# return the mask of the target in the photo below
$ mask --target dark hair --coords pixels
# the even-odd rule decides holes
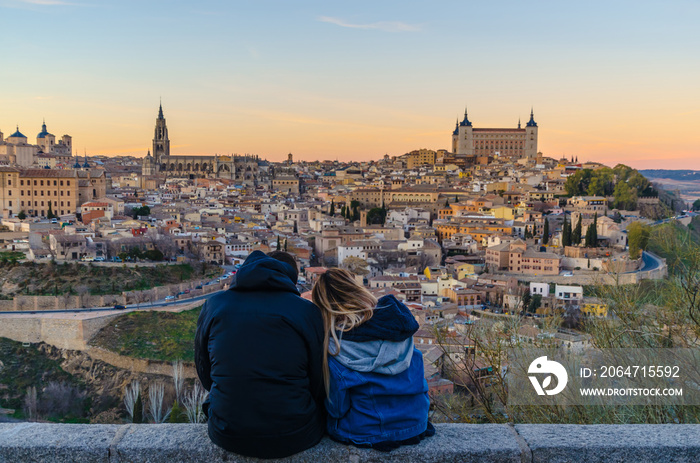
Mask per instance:
[[[290,254],[286,252],[282,251],[273,251],[269,253],[268,252],[267,256],[287,264],[293,269],[294,275],[292,279],[293,283],[296,284],[298,280],[298,267],[295,258]]]

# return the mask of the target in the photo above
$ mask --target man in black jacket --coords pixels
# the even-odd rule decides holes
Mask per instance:
[[[300,297],[296,285],[298,271],[293,258],[288,253],[276,252],[269,256],[254,250],[240,268],[231,289],[208,300],[199,316],[195,341],[195,359],[198,375],[203,386],[211,392],[203,407],[208,419],[208,432],[212,441],[227,450],[243,455],[261,458],[282,458],[312,447],[320,441],[325,431],[325,416],[322,365],[324,329],[321,313],[315,305]]]

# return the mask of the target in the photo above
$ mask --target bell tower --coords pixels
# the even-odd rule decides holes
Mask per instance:
[[[170,156],[170,142],[168,136],[168,132],[165,118],[164,117],[161,103],[159,107],[159,112],[156,121],[153,143],[153,154],[154,160],[157,165],[160,165],[162,156]]]

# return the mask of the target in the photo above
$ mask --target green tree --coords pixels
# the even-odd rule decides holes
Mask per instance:
[[[133,218],[136,219],[140,216],[149,216],[150,214],[150,207],[148,206],[141,206],[143,207],[139,207],[132,209]]]
[[[569,222],[567,221],[567,217],[565,213],[564,218],[564,222],[562,228],[562,247],[571,246],[571,226]]]
[[[48,209],[47,216],[45,216],[49,219],[52,219],[56,217],[53,212],[52,209],[52,202],[50,201],[48,201]]]
[[[178,401],[176,399],[171,409],[169,417],[169,423],[187,423],[188,421],[186,413],[182,409],[179,405]]]
[[[629,257],[635,259],[639,257],[642,250],[646,249],[652,229],[647,225],[643,224],[640,222],[634,222],[627,227],[628,237]]]
[[[284,247],[284,251],[287,252],[288,248],[288,242],[287,238],[285,238]]]
[[[571,243],[574,245],[578,245],[581,243],[582,233],[582,218],[579,214],[579,217],[576,225],[573,230],[571,238]]]
[[[134,405],[133,414],[133,418],[132,422],[138,424],[143,423],[143,403],[141,393],[140,391]]]
[[[353,209],[352,221],[356,221],[360,219],[360,215],[358,207],[358,205],[355,205]]]
[[[276,250],[280,251],[281,249],[281,244],[280,235],[277,235],[277,237]]]
[[[614,202],[613,206],[618,209],[625,210],[635,210],[637,202],[637,191],[624,181],[616,184],[613,194],[614,198]]]
[[[549,223],[546,217],[544,220],[544,224],[542,238],[542,244],[546,245],[548,243],[549,237]]]
[[[341,208],[341,217],[345,218],[346,214],[346,207],[344,204]]]
[[[696,211],[700,210],[700,199],[698,199],[693,202],[692,210]]]
[[[375,224],[384,225],[386,218],[386,210],[379,208],[373,208],[368,211],[367,216],[367,225]]]
[[[149,250],[143,253],[143,257],[152,261],[162,261],[164,257],[163,253],[160,250],[156,249],[152,249],[154,250]]]
[[[525,291],[521,297],[521,304],[522,310],[527,310],[531,302],[532,298],[529,288],[525,290]]]
[[[294,223],[293,232],[294,234],[298,234],[298,225],[296,220]]]
[[[528,306],[527,308],[528,312],[533,313],[537,312],[536,311],[541,305],[542,296],[539,294],[535,294],[530,301]]]
[[[23,220],[27,218],[26,214],[24,210],[22,210],[18,213],[17,218],[21,220]]]
[[[586,194],[594,172],[590,169],[582,169],[571,175],[567,179],[564,186],[568,196],[577,196]]]
[[[446,199],[445,206],[445,208],[449,208],[449,201],[450,200]],[[698,201],[700,201],[699,199]]]
[[[592,242],[594,243],[594,247],[598,245],[597,223],[597,213],[598,212],[594,213],[593,225],[592,238]]]
[[[591,179],[587,189],[587,194],[591,196],[608,196],[612,194],[615,186],[615,176],[612,169],[606,167],[604,168],[593,171]]]
[[[597,247],[598,243],[597,232],[597,214],[598,213],[594,214],[594,219],[592,224],[588,226],[585,237],[586,242],[585,246],[590,248]]]
[[[331,202],[330,208],[329,215],[334,216],[335,214],[335,204],[333,199]]]

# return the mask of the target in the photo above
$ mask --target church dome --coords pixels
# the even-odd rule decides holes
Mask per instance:
[[[47,135],[51,135],[47,130],[46,125],[44,122],[42,125],[42,130],[37,136],[38,139],[42,139],[46,137]]]
[[[9,136],[8,138],[15,137],[23,138],[27,138],[26,136],[19,131],[18,126],[16,132]]]

